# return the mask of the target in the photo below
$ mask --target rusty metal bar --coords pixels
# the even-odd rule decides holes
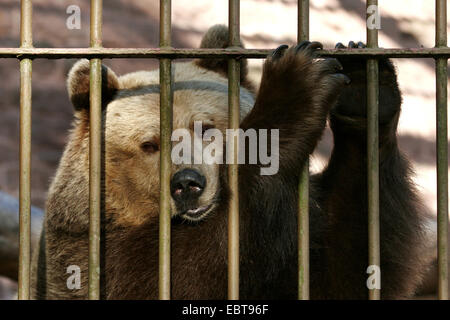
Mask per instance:
[[[100,230],[101,186],[101,120],[101,58],[160,58],[161,112],[161,171],[159,295],[160,299],[170,299],[170,147],[170,137],[172,130],[172,89],[171,60],[181,58],[229,58],[229,128],[239,128],[239,122],[240,58],[264,58],[273,50],[269,49],[239,49],[239,0],[229,0],[230,49],[171,49],[171,0],[160,0],[161,10],[160,48],[152,49],[128,48],[102,48],[102,0],[91,0],[91,48],[32,48],[32,0],[21,0],[21,48],[0,48],[0,58],[20,58],[21,89],[20,102],[20,222],[19,299],[29,299],[30,231],[31,111],[31,97],[32,59],[91,58],[90,89],[90,207],[89,272],[89,299],[100,299]],[[438,210],[439,290],[439,299],[448,299],[448,202],[447,99],[447,60],[450,56],[450,50],[447,46],[446,0],[436,0],[436,47],[412,49],[378,49],[378,30],[367,28],[367,49],[344,49],[322,50],[320,56],[354,56],[367,57],[368,156],[369,224],[369,264],[380,266],[379,214],[378,98],[378,57],[401,58],[436,58],[436,86]],[[229,168],[229,182],[234,194],[229,204],[229,299],[239,299],[239,223],[238,166],[236,161]],[[304,166],[299,185],[299,299],[309,299],[309,279],[308,180],[308,165]],[[298,0],[298,41],[309,39],[309,0]],[[369,299],[380,299],[380,289],[370,289]],[[378,0],[367,0],[367,6],[378,5]]]
[[[171,155],[172,113],[173,96],[172,85],[172,63],[170,59],[165,58],[160,60],[160,139],[161,143],[160,150],[160,205],[159,228],[159,299],[164,300],[169,300],[171,296],[171,270],[170,266],[171,260],[171,218],[170,197]],[[170,48],[171,44],[171,0],[160,0],[160,47],[166,49]]]
[[[447,99],[448,95],[447,90],[447,58],[440,58],[436,60],[436,136],[437,142],[436,153],[437,163],[437,203],[438,241],[438,298],[441,300],[449,300],[448,258],[449,253],[448,244],[448,148],[447,107],[448,104]],[[436,47],[447,47],[447,7],[446,0],[436,0]]]
[[[21,90],[20,93],[20,164],[19,211],[19,259],[18,290],[18,299],[27,301],[30,297],[30,275],[31,239],[31,220],[30,216],[31,210],[31,115],[32,103],[31,99],[32,95],[32,60],[27,58],[20,61]],[[32,48],[32,4],[31,0],[21,0],[21,48]]]
[[[375,272],[379,272],[380,262],[380,235],[379,212],[379,138],[378,117],[379,95],[379,75],[378,60],[370,58],[367,62],[367,151],[368,185],[368,236],[369,266],[375,267]],[[367,44],[368,48],[378,48],[378,30],[372,26],[367,25]],[[381,284],[375,284],[375,288],[369,288],[369,300],[380,300],[380,289],[376,288]],[[366,5],[368,10],[372,6],[378,6],[378,0],[367,0]],[[369,12],[366,20],[369,21]]]
[[[238,171],[238,140],[236,137],[233,144],[234,150],[233,154],[234,156],[232,163],[228,164],[228,179],[231,192],[231,196],[228,205],[228,300],[239,300],[239,194]],[[240,125],[240,62],[236,59],[228,59],[228,84],[229,122],[228,127],[231,129],[238,129]],[[240,0],[229,0],[229,46],[233,48],[240,45]]]
[[[0,58],[19,58],[48,59],[85,58],[89,59],[96,58],[142,58],[161,59],[208,58],[212,59],[227,58],[248,58],[263,59],[275,49],[250,49],[236,48],[214,49],[190,49],[168,48],[0,48]],[[378,48],[356,49],[325,49],[318,53],[322,56],[332,56],[336,57],[343,56],[374,57],[399,58],[450,58],[450,48],[446,47],[440,48],[409,48],[405,49],[397,48],[390,48],[384,49]]]
[[[90,60],[90,132],[89,155],[89,203],[90,207],[89,226],[89,290],[88,294],[90,300],[100,300],[100,262],[101,254],[100,250],[101,218],[101,191],[102,169],[101,161],[102,157],[102,121],[101,90],[102,84],[101,59],[96,58]],[[94,48],[99,48],[102,44],[102,0],[91,0],[90,24],[90,46]]]
[[[309,264],[309,187],[309,160],[307,160],[300,175],[299,185],[298,208],[298,300],[308,300],[310,296],[309,289],[309,275],[310,271]],[[298,0],[298,28],[297,37],[299,42],[309,39],[309,0]]]

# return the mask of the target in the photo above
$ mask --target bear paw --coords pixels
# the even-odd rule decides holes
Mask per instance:
[[[343,57],[338,59],[342,63],[343,69],[343,73],[351,79],[351,84],[343,89],[336,105],[333,109],[331,113],[355,119],[365,119],[367,115],[367,67],[366,58],[358,57]],[[390,59],[379,59],[379,124],[387,124],[395,119],[400,110],[401,102],[401,94],[398,86],[395,68]],[[361,42],[356,43],[350,40],[348,48],[366,48],[365,44]],[[338,43],[335,49],[343,49],[347,48],[342,43]]]
[[[279,111],[285,112],[292,108],[297,110],[305,108],[310,112],[315,113],[319,112],[326,117],[330,109],[336,101],[339,93],[343,86],[350,83],[350,79],[345,75],[341,73],[343,68],[341,64],[337,59],[331,58],[319,58],[317,52],[323,48],[322,44],[318,42],[303,41],[297,45],[290,48],[286,45],[279,46],[266,60],[263,70],[263,74],[259,94],[259,100],[264,102],[269,106],[283,108]]]

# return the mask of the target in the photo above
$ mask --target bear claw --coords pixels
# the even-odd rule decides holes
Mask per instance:
[[[361,42],[358,42],[357,46],[358,44],[358,48],[366,48],[366,45],[360,41]]]
[[[295,52],[298,53],[299,51],[306,50],[315,50],[319,49],[319,50],[323,49],[323,47],[322,43],[316,41],[312,42],[308,41],[301,41],[295,48]]]
[[[283,54],[286,49],[288,49],[288,45],[283,44],[276,48],[272,53],[272,58],[275,60],[279,59]]]
[[[362,49],[368,47],[364,43],[360,41],[356,43],[354,41],[350,41],[348,44],[348,46],[343,45],[341,42],[339,42],[335,45],[335,49],[344,49],[348,48],[357,49]]]

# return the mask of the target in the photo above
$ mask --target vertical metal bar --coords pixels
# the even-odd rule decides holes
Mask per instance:
[[[22,59],[20,63],[21,86],[20,99],[20,181],[19,196],[20,200],[19,209],[19,252],[18,299],[27,301],[30,297],[30,242],[31,229],[30,227],[31,193],[31,111],[32,105],[31,101],[32,93],[32,63],[31,59]],[[32,4],[31,0],[21,0],[21,48],[32,48]]]
[[[367,148],[368,182],[368,236],[369,266],[377,266],[376,270],[379,270],[380,264],[380,237],[379,214],[379,145],[378,122],[379,90],[379,75],[378,60],[374,59],[367,59]],[[368,48],[378,48],[378,30],[367,24],[367,44]],[[380,289],[374,288],[369,290],[369,300],[380,300]],[[371,6],[378,6],[378,0],[367,0],[367,9]]]
[[[447,58],[440,58],[436,60],[436,118],[437,156],[437,208],[438,230],[438,298],[441,300],[449,300],[448,257],[448,148],[447,109]],[[447,9],[446,0],[436,0],[436,47],[447,47]]]
[[[171,276],[170,272],[171,254],[171,220],[170,197],[171,153],[172,115],[172,104],[173,100],[172,81],[172,63],[170,59],[160,59],[160,139],[161,143],[160,158],[160,206],[159,231],[159,299],[164,300],[169,300],[171,295]],[[165,48],[170,48],[171,44],[171,0],[160,0],[160,47]]]
[[[298,300],[308,300],[310,296],[309,287],[309,204],[309,160],[307,160],[302,170],[299,182],[298,211]],[[309,39],[309,0],[298,0],[298,30],[297,37],[299,42]]]
[[[231,300],[239,300],[239,195],[238,172],[238,143],[236,138],[233,144],[234,148],[234,156],[233,163],[228,164],[228,178],[231,191],[231,197],[228,204],[228,298]],[[229,121],[229,129],[238,129],[240,124],[240,62],[234,59],[228,59],[228,65]],[[240,0],[229,0],[229,43],[230,47],[236,47],[240,45]]]
[[[100,245],[101,223],[101,188],[102,168],[101,164],[102,154],[102,116],[101,93],[102,82],[101,67],[101,59],[90,59],[90,133],[89,156],[89,164],[90,168],[89,175],[89,188],[90,192],[89,196],[90,214],[89,237],[89,300],[100,300]],[[91,0],[90,25],[90,46],[94,48],[98,48],[102,46],[102,0]]]

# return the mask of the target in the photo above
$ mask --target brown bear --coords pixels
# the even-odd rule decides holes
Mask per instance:
[[[323,48],[319,42],[303,42],[294,47],[280,46],[265,61],[261,84],[256,94],[247,78],[245,61],[241,61],[241,129],[279,129],[279,168],[275,175],[261,175],[262,162],[239,165],[240,233],[240,298],[245,299],[294,299],[297,295],[297,206],[299,173],[318,142],[329,118],[334,135],[334,149],[329,163],[322,173],[310,176],[310,221],[311,299],[366,299],[368,294],[366,282],[368,264],[367,221],[366,102],[365,60],[353,57],[344,59],[319,58],[317,52]],[[104,167],[101,278],[103,299],[156,299],[158,290],[159,140],[159,71],[133,73],[118,77],[108,67],[103,67]],[[74,127],[49,192],[44,227],[38,252],[34,255],[32,295],[37,299],[86,299],[88,287],[88,250],[89,62],[83,59],[73,67],[68,76],[68,92],[75,109]],[[231,194],[227,180],[227,164],[191,164],[172,164],[171,198],[172,226],[172,278],[171,296],[175,299],[227,299],[227,202]],[[425,261],[421,258],[425,240],[420,213],[423,208],[410,178],[411,174],[408,163],[397,147],[396,130],[401,104],[395,69],[389,60],[380,60],[380,148],[381,287],[382,299],[409,298],[420,280]],[[203,59],[190,62],[174,62],[173,129],[183,128],[192,132],[195,120],[224,132],[227,126],[228,111],[227,62]],[[227,47],[227,27],[215,26],[205,35],[201,47]],[[81,282],[78,288],[69,287],[70,266],[79,267]],[[351,47],[364,46],[350,42]]]

